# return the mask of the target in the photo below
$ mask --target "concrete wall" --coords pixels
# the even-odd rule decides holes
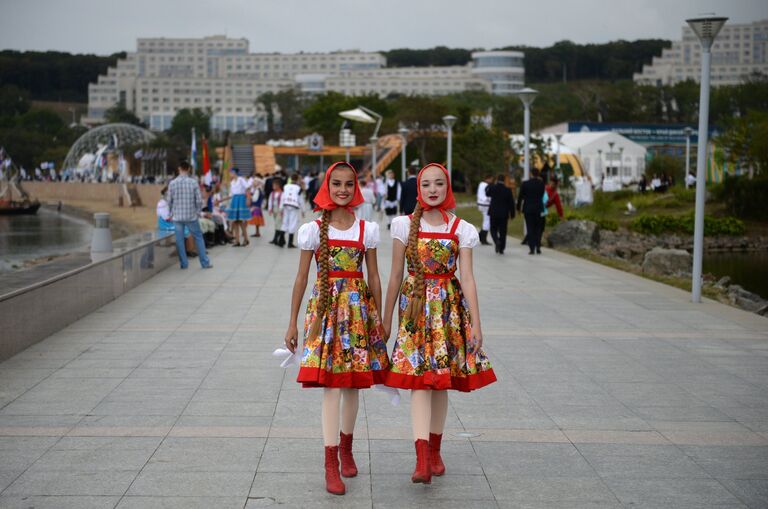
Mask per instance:
[[[21,187],[34,198],[44,201],[56,201],[81,200],[97,202],[108,202],[114,205],[118,204],[120,198],[123,194],[123,185],[136,190],[141,200],[142,206],[154,209],[159,198],[163,184],[127,184],[93,183],[45,182],[23,182]]]
[[[166,237],[161,239],[148,240],[123,252],[28,287],[0,296],[0,361],[7,359],[108,303],[176,262],[174,238]],[[152,233],[146,234],[152,239]]]

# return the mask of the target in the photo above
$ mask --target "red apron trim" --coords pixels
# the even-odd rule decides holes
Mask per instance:
[[[452,376],[448,373],[444,374],[436,374],[432,372],[428,372],[423,375],[408,375],[400,373],[388,372],[385,385],[401,389],[432,390],[456,390],[462,392],[467,392],[481,388],[496,381],[497,379],[492,369],[465,376]]]
[[[368,388],[376,384],[384,384],[387,378],[388,370],[374,370],[362,372],[332,373],[320,368],[301,367],[298,375],[297,382],[302,383],[304,388],[321,387],[365,388]]]
[[[328,278],[347,278],[362,279],[364,276],[363,272],[351,271],[328,271]]]

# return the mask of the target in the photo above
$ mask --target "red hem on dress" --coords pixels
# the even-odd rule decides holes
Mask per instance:
[[[408,375],[400,373],[388,372],[387,375],[385,385],[396,388],[403,389],[430,390],[455,390],[463,392],[469,392],[483,387],[496,381],[497,379],[492,369],[483,371],[462,377],[452,376],[448,374],[441,374],[437,375],[432,372],[428,372],[423,375]]]
[[[387,378],[388,370],[373,370],[365,372],[331,373],[320,368],[300,367],[297,382],[301,383],[304,388],[315,388],[319,387],[340,388],[369,388],[373,385],[380,384],[384,384]]]

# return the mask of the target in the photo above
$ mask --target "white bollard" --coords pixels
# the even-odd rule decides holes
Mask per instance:
[[[93,261],[98,261],[109,257],[113,252],[112,238],[110,226],[110,213],[94,213],[94,226],[91,247],[91,257]]]

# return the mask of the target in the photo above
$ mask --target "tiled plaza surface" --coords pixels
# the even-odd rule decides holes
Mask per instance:
[[[324,492],[319,390],[300,389],[295,382],[296,368],[282,370],[270,353],[283,342],[298,251],[272,247],[264,236],[245,248],[217,248],[213,253],[214,270],[202,271],[195,259],[186,272],[171,268],[110,304],[0,365],[0,508],[254,508],[258,507],[463,508],[645,508],[768,507],[768,320],[712,302],[694,306],[684,292],[549,250],[541,256],[527,256],[514,240],[503,258],[487,246],[474,251],[486,348],[500,381],[473,394],[451,394],[444,451],[448,474],[427,486],[409,482],[414,463],[407,393],[399,407],[392,407],[383,393],[364,390],[355,436],[355,450],[360,476],[347,482],[347,496],[337,497]],[[391,242],[385,241],[378,251],[384,285],[389,271]]]

